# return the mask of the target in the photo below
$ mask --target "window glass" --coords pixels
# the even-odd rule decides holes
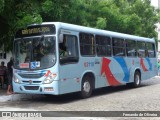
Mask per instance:
[[[116,56],[125,56],[125,45],[126,47],[124,39],[118,38],[112,38],[113,42],[112,40],[113,48],[113,55]]]
[[[85,33],[81,33],[79,34],[80,42],[80,49],[81,55],[86,56],[84,55],[88,56],[92,56],[95,55],[95,48],[94,35],[92,34]]]
[[[146,51],[145,42],[142,42],[138,41],[137,44],[138,56],[141,57],[146,57],[147,55],[146,56]]]
[[[55,39],[56,38],[47,36],[43,38],[44,37],[42,37],[39,42],[37,39],[33,39],[32,43],[33,53],[32,57],[32,61],[35,61],[40,62],[41,67],[45,68],[45,67],[49,68],[48,67],[54,66],[53,65],[55,62],[55,57],[56,59],[55,52]],[[29,56],[26,57],[26,58],[27,59]],[[25,62],[27,62],[26,60]]]
[[[20,69],[35,69],[33,70],[43,69],[51,67],[55,64],[56,60],[55,44],[55,40],[56,38],[52,36],[45,36],[47,37],[41,36],[43,37],[38,37],[30,38],[15,40],[14,45],[14,63],[14,67]]]
[[[6,59],[6,53],[5,52],[1,52],[0,55],[0,59]]]
[[[64,38],[63,43],[59,43],[59,48],[60,62],[61,64],[70,63],[78,62],[78,55],[79,57],[78,52],[78,44],[77,37],[72,35],[64,35]]]
[[[136,41],[132,40],[126,40],[126,50],[127,56],[131,57],[135,57],[136,55]]]
[[[148,57],[151,57],[152,58],[156,56],[155,53],[155,45],[152,43],[148,43],[150,42],[146,43],[146,47],[148,55]]]
[[[97,35],[96,35],[95,39],[96,37],[96,43],[97,47],[96,51],[97,49],[97,55],[100,56],[111,56],[111,41],[110,37]]]

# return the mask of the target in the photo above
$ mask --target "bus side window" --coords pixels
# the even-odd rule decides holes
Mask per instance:
[[[96,45],[97,49],[96,48],[97,52],[97,56],[111,56],[111,38],[107,36],[96,35],[95,37],[96,41]]]
[[[59,49],[60,57],[64,57],[67,56],[66,49],[66,45],[65,47],[64,43],[60,43],[59,45]]]
[[[81,55],[86,57],[91,56],[95,56],[95,44],[94,35],[89,33],[79,33],[80,45],[80,51]]]
[[[126,39],[126,52],[128,57],[136,57],[137,54],[135,46],[136,46],[136,42],[137,41],[133,40]]]
[[[73,63],[78,62],[78,41],[76,36],[72,35],[64,35],[64,38],[63,43],[59,43],[59,50],[60,64],[62,64]]]
[[[148,56],[148,57],[152,58],[156,57],[156,56],[155,52],[156,54],[155,49],[155,45],[153,43],[147,42],[146,45],[146,49]]]
[[[120,38],[113,37],[112,39],[113,51],[113,55],[116,56],[125,56],[125,48],[126,48],[124,39]]]
[[[146,57],[146,53],[145,50],[146,52],[145,42],[143,42],[137,41],[137,47],[138,53],[138,57],[142,58]]]

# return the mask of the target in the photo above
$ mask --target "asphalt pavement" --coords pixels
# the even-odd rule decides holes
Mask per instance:
[[[5,89],[0,88],[0,102],[15,101],[24,101],[31,100],[37,98],[35,99],[40,98],[46,97],[44,95],[32,94],[13,94],[9,95],[6,93],[7,89],[7,87],[5,87]],[[160,77],[160,76],[154,76],[156,77],[152,79],[159,79]]]
[[[125,86],[109,87],[101,89],[97,89],[91,97],[87,99],[80,99],[75,95],[77,94],[72,94],[60,96],[54,96],[50,98],[44,96],[44,95],[22,94],[17,94],[7,95],[5,90],[0,89],[0,110],[3,111],[9,110],[12,111],[123,111],[146,111],[144,112],[153,111],[159,111],[160,109],[160,100],[159,102],[160,96],[160,76],[157,76],[153,78],[142,82],[142,86],[138,88],[134,89],[135,88],[129,88]],[[136,120],[149,120],[153,119],[155,120],[159,120],[159,117],[149,118],[151,117],[143,117],[135,118],[122,117],[115,119],[118,120],[129,120],[127,119]],[[112,118],[107,118],[107,120],[112,120]],[[79,118],[79,120],[84,120],[80,118]],[[93,119],[89,118],[89,120]],[[40,120],[42,119],[37,118]],[[13,120],[12,117],[11,120]],[[45,120],[44,117],[43,120]],[[48,120],[48,118],[45,119]]]

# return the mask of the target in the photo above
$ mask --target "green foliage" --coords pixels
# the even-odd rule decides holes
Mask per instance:
[[[0,34],[0,43],[1,41],[0,47],[5,43],[5,50],[11,50],[12,48],[13,38],[16,30],[22,27],[25,27],[30,24],[37,23],[54,21],[58,21],[70,23],[87,26],[91,27],[119,32],[136,35],[153,38],[157,38],[157,34],[155,31],[155,23],[160,21],[160,12],[151,6],[150,5],[150,0],[0,0],[0,27],[1,25]]]
[[[50,21],[61,21],[66,22],[64,21],[69,22],[66,20],[70,20],[65,18],[68,18],[70,16],[71,18],[70,14],[73,15],[72,12],[73,10],[74,12],[74,4],[77,4],[73,2],[77,1],[75,0],[44,0],[41,4],[41,14],[43,18],[43,21],[49,22]]]
[[[3,10],[0,15],[0,25],[2,28],[0,30],[0,42],[3,43],[3,44],[0,44],[0,47],[4,44],[5,48],[5,52],[6,51],[12,50],[13,42],[14,35],[18,28],[25,27],[29,24],[38,23],[42,22],[42,19],[40,14],[39,13],[39,7],[37,7],[38,1],[39,0],[33,0],[35,1],[29,0],[10,0],[5,0]]]
[[[42,19],[40,15],[38,14],[33,15],[29,14],[26,14],[26,15],[21,18],[23,19],[19,19],[17,22],[17,27],[18,25],[21,29],[21,27],[25,27],[29,24],[27,23],[31,24],[36,23],[41,23],[42,21]]]
[[[103,29],[106,27],[106,22],[107,24],[106,18],[104,18],[98,17],[97,20],[96,24],[96,28]]]
[[[4,0],[0,0],[0,13],[3,11],[4,7]]]

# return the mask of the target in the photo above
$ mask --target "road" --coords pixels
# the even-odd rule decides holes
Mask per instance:
[[[142,86],[138,88],[131,88],[124,86],[126,85],[115,87],[109,87],[96,90],[90,98],[86,99],[80,99],[77,95],[76,93],[72,94],[69,94],[61,96],[46,97],[43,95],[35,95],[17,94],[6,96],[8,95],[1,95],[0,98],[0,111],[160,111],[160,77],[157,76],[153,78],[142,82]],[[115,118],[118,119],[124,119],[122,118]],[[159,119],[155,117],[154,119]],[[63,114],[65,113],[61,113],[59,114]],[[73,113],[68,113],[71,114]],[[107,118],[110,119],[112,118]]]

